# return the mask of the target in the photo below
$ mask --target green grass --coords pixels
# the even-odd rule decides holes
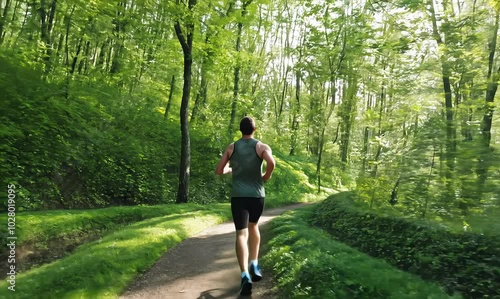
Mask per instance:
[[[208,205],[190,204],[179,205],[169,204],[170,205],[117,207],[89,210],[64,210],[31,212],[21,212],[16,215],[16,229],[18,258],[16,263],[18,271],[25,271],[37,266],[67,255],[76,247],[84,243],[95,240],[112,232],[120,229],[129,224],[151,218],[168,215],[181,214],[201,210],[211,210],[216,216],[223,205],[227,211],[229,208],[227,204]],[[0,259],[7,260],[8,251],[4,250],[0,252]],[[6,274],[5,265],[0,266],[2,279]],[[0,238],[3,244],[7,244],[6,235],[1,235]],[[4,214],[0,218],[0,223],[7,223],[6,218]],[[22,259],[20,253],[24,253]]]
[[[158,217],[135,223],[96,241],[81,246],[70,256],[21,274],[16,277],[16,298],[116,298],[133,279],[136,275],[152,266],[154,262],[168,250],[184,239],[210,226],[226,221],[230,218],[228,204],[218,204],[205,209],[194,210],[198,207],[185,205],[181,207],[182,213]],[[5,298],[9,293],[6,281],[1,281],[0,286],[0,297]]]
[[[448,296],[438,285],[424,281],[418,277],[394,268],[384,261],[373,258],[332,239],[329,234],[317,228],[312,227],[306,222],[312,217],[314,206],[290,212],[272,221],[270,231],[275,237],[270,240],[267,246],[270,248],[262,260],[265,268],[272,269],[276,278],[279,297],[286,298],[383,298],[403,299],[408,298],[461,298]]]
[[[49,262],[58,257],[65,255],[74,248],[86,242],[97,239],[132,223],[152,218],[166,215],[181,214],[198,210],[210,210],[215,206],[225,206],[229,211],[229,204],[217,204],[203,205],[190,203],[181,205],[171,204],[152,206],[138,206],[116,207],[88,210],[64,210],[19,212],[16,216],[16,227],[17,247],[21,252],[32,252],[19,260],[18,269],[23,271],[28,270],[34,266]],[[300,193],[296,190],[291,188],[286,192],[280,193],[269,191],[266,200],[266,208],[270,208],[298,202],[317,201],[325,196]],[[6,261],[8,252],[5,250],[0,252],[0,258]],[[5,233],[0,233],[0,240],[4,245],[7,241]],[[0,218],[0,223],[7,223],[7,217],[4,213]],[[297,177],[295,173],[289,176]],[[4,272],[0,277],[6,277]]]
[[[205,228],[231,219],[229,203],[205,205],[194,204],[126,207],[119,207],[91,210],[32,212],[21,212],[17,217],[20,232],[19,237],[24,244],[36,241],[44,245],[39,247],[47,253],[51,253],[52,240],[66,238],[71,242],[76,235],[98,231],[102,238],[77,247],[70,255],[39,267],[18,274],[16,278],[16,298],[116,298],[137,275],[151,267],[155,261],[171,248],[180,242]],[[319,200],[317,195],[304,195],[277,200],[279,196],[266,200],[266,208],[273,207],[287,203],[304,202],[308,200]],[[12,294],[7,289],[7,284],[5,280],[0,283],[0,299]]]
[[[89,232],[95,233],[99,231],[106,231],[117,227],[117,226],[164,215],[185,213],[197,209],[206,209],[201,205],[192,204],[182,205],[167,204],[169,205],[116,207],[88,210],[65,210],[39,211],[19,212],[16,216],[16,232],[19,246],[25,243],[38,242],[61,238],[69,238]],[[0,217],[0,223],[7,223],[7,216],[3,213]]]

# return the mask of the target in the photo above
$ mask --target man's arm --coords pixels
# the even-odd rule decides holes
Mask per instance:
[[[271,177],[275,167],[276,163],[272,155],[272,151],[270,147],[266,144],[262,144],[262,150],[263,148],[262,155],[262,159],[266,161],[266,171],[263,177],[264,182],[267,182]]]
[[[226,149],[217,166],[215,172],[218,175],[222,175],[232,173],[232,168],[229,167],[229,162],[232,152],[233,152],[234,144],[230,144],[227,149]]]

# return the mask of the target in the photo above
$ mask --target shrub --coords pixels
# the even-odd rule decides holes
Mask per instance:
[[[397,269],[382,260],[376,259],[332,239],[330,235],[319,228],[311,227],[307,222],[314,215],[309,208],[289,213],[272,221],[271,229],[273,237],[266,246],[270,248],[269,252],[262,258],[264,268],[273,270],[277,282],[278,292],[281,298],[334,298],[338,299],[347,298],[361,298],[380,299],[395,298],[399,299],[408,298],[451,298],[440,287],[433,283],[429,283],[416,276]]]
[[[458,291],[470,298],[491,298],[500,296],[500,238],[467,232],[460,233],[452,232],[443,227],[397,217],[381,216],[354,206],[350,199],[351,193],[344,193],[334,195],[325,200],[316,212],[315,223],[325,229],[337,239],[372,256],[383,258],[395,266],[403,270],[420,275],[423,279],[439,281],[449,292]]]

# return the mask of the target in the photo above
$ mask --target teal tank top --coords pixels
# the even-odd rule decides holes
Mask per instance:
[[[258,155],[256,151],[256,146],[259,141],[252,138],[250,139],[240,139],[234,143],[234,149],[230,159],[232,170],[232,180],[231,197],[249,197],[264,198],[265,196],[264,182],[262,178],[262,160]]]

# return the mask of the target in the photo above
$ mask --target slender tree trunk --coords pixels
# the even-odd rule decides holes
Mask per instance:
[[[195,123],[202,108],[205,104],[206,102],[208,85],[207,74],[207,70],[206,61],[203,61],[201,67],[201,78],[200,87],[196,97],[191,116],[191,123]],[[209,59],[207,56],[204,60]]]
[[[178,20],[174,25],[175,31],[183,50],[184,59],[183,90],[180,112],[181,132],[181,157],[179,175],[179,182],[176,203],[187,203],[189,196],[190,161],[190,146],[189,123],[189,103],[191,87],[192,63],[192,47],[194,32],[194,25],[193,20],[186,21],[186,31],[185,36]],[[191,11],[196,4],[196,0],[188,0],[188,9]]]
[[[317,163],[316,167],[317,185],[317,193],[319,194],[321,190],[321,167],[322,159],[324,148],[324,139],[326,127],[323,127],[320,139],[319,145],[319,149]]]
[[[485,147],[489,147],[491,140],[491,131],[494,107],[493,103],[496,93],[498,86],[498,81],[500,77],[500,66],[497,70],[495,74],[493,67],[496,51],[498,34],[500,17],[500,8],[498,8],[496,12],[495,23],[493,31],[489,43],[488,72],[487,76],[488,82],[485,101],[485,114],[484,114],[482,127],[483,141]]]
[[[379,101],[377,102],[379,110],[378,121],[378,126],[376,136],[380,138],[382,135],[382,123],[383,119],[384,111],[386,107],[387,93],[386,87],[387,83],[387,79],[383,79],[382,82],[379,98]],[[371,170],[371,177],[374,178],[377,176],[378,168],[378,161],[382,151],[382,147],[379,141],[377,145],[373,161],[374,166]],[[386,71],[388,67],[387,65],[387,61],[382,62],[383,66],[383,70]],[[389,72],[391,71],[389,68]]]
[[[288,75],[288,70],[285,70],[285,72],[283,76],[278,84],[281,85],[281,81],[283,84],[280,95],[274,97],[274,107],[275,125],[275,129],[278,135],[281,136],[282,134],[282,128],[281,121],[283,113],[283,108],[286,101],[286,97],[288,90],[288,83],[287,79]]]
[[[76,51],[75,55],[73,57],[72,63],[71,65],[70,74],[73,75],[75,71],[78,59],[78,57],[80,53],[82,48],[83,38],[82,36],[79,40]]]
[[[18,41],[21,35],[25,30],[26,24],[30,15],[30,13],[32,13],[29,6],[26,6],[26,8],[24,12],[24,15],[20,30],[19,31],[19,35],[18,33],[13,43],[11,44],[13,44],[12,48],[16,48],[17,46]],[[14,31],[11,31],[10,39],[11,38],[14,33]]]
[[[73,74],[73,70],[70,70],[69,61],[69,35],[71,27],[71,21],[75,8],[74,4],[73,6],[70,13],[70,14],[65,17],[66,27],[64,38],[64,54],[65,52],[64,60],[64,64],[66,68],[66,84],[65,99],[69,99],[71,75]]]
[[[364,177],[366,173],[368,167],[369,153],[369,146],[370,128],[369,126],[365,126],[363,130],[363,144],[361,153],[362,155],[362,163],[360,173],[360,177]],[[366,111],[368,112],[372,110],[373,95],[370,93],[365,97],[367,98],[366,103]],[[370,77],[369,79],[370,83],[372,80]]]
[[[308,142],[307,146],[308,150],[312,155],[316,156],[318,155],[319,139],[318,128],[319,102],[318,98],[316,94],[316,80],[313,76],[309,76],[309,95],[310,99],[309,102],[308,125],[308,134],[307,138]]]
[[[4,38],[4,27],[6,23],[7,15],[8,17],[8,12],[10,8],[11,2],[10,0],[6,0],[2,15],[0,17],[0,46],[3,42]],[[0,8],[2,5],[2,1],[0,1]]]
[[[431,162],[431,166],[429,172],[426,189],[427,187],[427,192],[429,193],[431,180],[432,178],[432,173],[434,168],[436,152],[437,152],[436,147],[434,146],[432,159]],[[424,201],[424,206],[422,210],[422,218],[426,218],[428,207],[429,198],[433,197],[431,196],[433,195],[429,194],[426,195]]]
[[[482,149],[481,147],[477,170],[478,178],[478,194],[482,194],[483,190],[488,174],[488,166],[490,162],[491,152],[490,144],[491,142],[491,132],[494,108],[494,100],[498,86],[498,81],[500,78],[500,66],[495,72],[493,68],[496,52],[498,34],[500,17],[500,7],[496,9],[495,23],[488,45],[489,50],[488,61],[488,71],[487,75],[488,83],[486,92],[484,112],[482,123]]]
[[[356,101],[357,79],[355,75],[351,74],[347,79],[347,87],[344,87],[344,92],[341,117],[342,121],[341,126],[340,151],[341,165],[342,170],[346,169],[348,162],[349,147],[350,141],[351,130],[353,125],[354,113],[356,109]]]
[[[164,115],[164,119],[168,119],[169,112],[171,108],[173,95],[175,86],[175,75],[172,75],[170,86],[170,89],[167,103]]]
[[[78,69],[78,74],[84,74],[84,69],[85,71],[87,67],[86,66],[88,62],[89,53],[90,49],[90,41],[87,41],[85,44],[85,48],[84,52],[83,57],[84,58],[80,59]]]
[[[234,122],[235,124],[237,106],[239,94],[239,85],[241,65],[240,58],[238,56],[234,72],[233,98],[231,109],[231,113],[229,126],[228,131],[229,135],[232,136],[234,128]],[[241,50],[241,40],[243,28],[243,22],[239,20],[237,27],[238,27],[236,44],[235,49],[238,55]],[[251,4],[253,0],[248,0],[243,3],[242,7],[241,18],[244,18],[247,14],[247,7]]]
[[[298,133],[300,121],[300,115],[301,111],[300,107],[301,75],[301,71],[297,69],[296,73],[295,100],[296,100],[294,105],[293,106],[293,114],[291,130],[292,130],[290,151],[289,155],[293,156],[295,153],[297,146]]]
[[[128,1],[120,2],[118,3],[118,7],[115,19],[114,20],[115,24],[114,33],[116,43],[111,47],[113,51],[113,56],[111,60],[111,64],[109,72],[112,74],[116,74],[120,72],[122,67],[121,62],[122,64],[121,57],[124,50],[124,37],[121,35],[125,33],[124,23],[125,24],[124,20],[126,7]]]
[[[442,66],[443,70],[443,74],[442,78],[445,95],[446,126],[446,169],[445,173],[447,189],[447,196],[450,201],[453,197],[454,192],[453,189],[453,173],[455,168],[456,144],[456,131],[454,125],[454,117],[452,100],[450,80],[450,72],[448,63],[444,60]]]
[[[440,54],[443,87],[445,100],[446,137],[446,148],[445,161],[446,167],[445,171],[446,185],[446,201],[452,200],[454,198],[453,179],[456,151],[456,130],[454,124],[454,120],[453,103],[450,79],[451,73],[450,64],[447,57],[447,52]],[[434,6],[434,0],[430,0],[429,5],[433,30],[433,35],[439,47],[444,44],[437,26],[437,19]],[[446,17],[443,22],[447,22]]]
[[[57,5],[57,0],[53,0],[50,6],[49,15],[47,16],[45,0],[40,0],[40,9],[39,9],[41,24],[40,22],[41,28],[41,40],[45,43],[46,49],[43,59],[45,62],[45,74],[49,73],[51,69],[51,63],[52,49],[53,47],[51,39],[51,33]]]
[[[364,177],[366,172],[368,161],[369,138],[369,134],[370,130],[368,126],[366,126],[363,131],[363,138],[362,157],[362,164],[360,173],[360,177]]]
[[[14,6],[12,10],[12,17],[10,18],[10,22],[11,24],[15,22],[17,22],[18,19],[17,12],[19,8],[21,3],[20,2],[22,1],[16,1]],[[22,28],[24,28],[24,21],[19,31],[11,30],[10,29],[9,40],[10,42],[5,45],[9,47],[12,42],[11,40],[14,33],[15,31],[19,36],[22,31]],[[5,28],[6,22],[7,21],[4,21],[3,26],[3,32],[0,36],[0,45],[4,42],[6,34]]]

